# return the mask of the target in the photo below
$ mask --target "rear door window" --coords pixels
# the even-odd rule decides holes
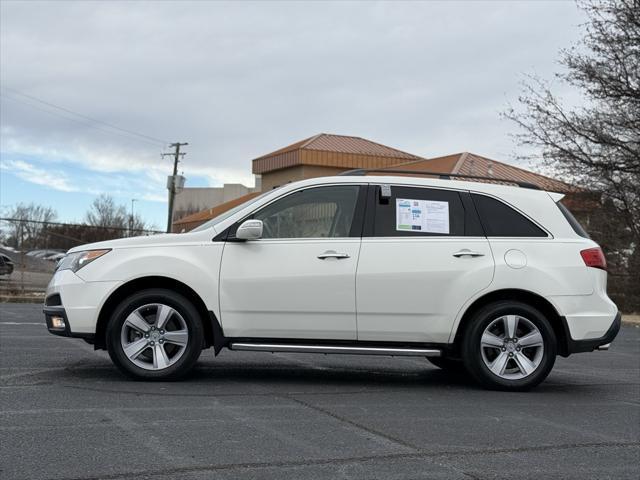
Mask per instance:
[[[374,211],[373,215],[372,236],[384,237],[447,236],[465,236],[465,212],[460,194],[455,191],[416,187],[396,186],[391,186],[391,198],[380,198],[380,186],[376,186],[373,202]]]
[[[473,194],[471,196],[476,207],[485,232],[488,237],[549,237],[546,232],[526,217],[511,207],[499,200],[485,195]]]

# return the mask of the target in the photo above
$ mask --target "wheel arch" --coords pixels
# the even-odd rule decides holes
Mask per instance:
[[[101,308],[97,319],[94,345],[95,349],[106,349],[106,327],[114,310],[125,298],[138,291],[154,288],[164,288],[179,293],[191,301],[201,317],[204,331],[204,349],[214,345],[217,354],[221,347],[219,343],[224,337],[219,323],[213,312],[209,311],[201,297],[190,287],[184,283],[173,278],[162,276],[148,276],[137,278],[124,283],[111,293]]]
[[[538,309],[550,322],[554,330],[558,345],[558,354],[565,356],[569,356],[569,335],[567,331],[566,322],[553,305],[546,299],[538,294],[530,291],[518,289],[502,289],[487,293],[474,301],[465,311],[458,325],[453,341],[455,355],[459,355],[459,348],[466,329],[470,324],[475,313],[488,304],[503,300],[520,301]]]

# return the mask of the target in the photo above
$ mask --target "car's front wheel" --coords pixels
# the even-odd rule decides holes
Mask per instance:
[[[114,311],[108,324],[106,333],[107,347],[111,359],[125,373],[138,379],[175,379],[185,374],[195,364],[202,350],[203,329],[200,317],[195,307],[187,298],[170,290],[160,289],[148,289],[137,293],[123,300]]]
[[[557,348],[557,343],[553,328],[541,312],[528,304],[514,301],[502,301],[488,305],[476,312],[464,334],[462,349],[464,364],[473,377],[486,387],[503,390],[527,390],[537,385],[545,379],[554,365]]]

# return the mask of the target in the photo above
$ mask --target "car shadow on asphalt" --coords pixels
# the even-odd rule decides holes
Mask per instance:
[[[208,382],[222,382],[226,381],[239,382],[260,382],[285,385],[292,384],[327,385],[342,386],[346,385],[355,386],[378,386],[382,384],[387,384],[404,387],[424,386],[425,384],[440,385],[460,385],[471,384],[471,379],[466,375],[458,373],[444,371],[425,364],[423,371],[404,371],[400,369],[387,369],[383,370],[363,367],[356,368],[332,366],[328,367],[302,366],[298,365],[283,367],[252,365],[213,367],[202,365],[197,367],[185,377],[185,381]]]
[[[81,389],[141,394],[199,396],[252,395],[294,392],[345,393],[360,391],[382,391],[411,390],[423,392],[486,391],[464,373],[446,371],[433,367],[425,361],[424,368],[417,363],[406,369],[390,365],[342,364],[323,365],[310,362],[300,362],[305,364],[269,363],[244,360],[237,362],[209,360],[199,362],[192,371],[179,380],[171,381],[139,381],[125,375],[109,362],[97,360],[78,362],[66,367],[32,375],[29,382],[63,385]],[[565,382],[562,378],[551,378],[536,388],[532,392],[575,395],[576,392],[585,393],[590,390],[597,392],[607,388],[605,384]]]
[[[87,387],[97,386],[110,388],[121,387],[125,390],[153,390],[155,386],[161,385],[169,390],[183,391],[190,390],[204,391],[214,387],[217,392],[225,392],[225,387],[232,387],[234,391],[263,389],[276,390],[294,390],[299,388],[318,390],[360,390],[390,387],[397,389],[422,389],[453,388],[474,390],[479,388],[466,374],[444,371],[429,365],[425,360],[424,368],[413,366],[409,369],[357,365],[303,365],[271,364],[247,362],[217,364],[215,360],[197,363],[195,368],[181,379],[174,381],[140,381],[127,377],[115,367],[103,362],[81,362],[57,372],[48,372],[47,377],[48,382]]]

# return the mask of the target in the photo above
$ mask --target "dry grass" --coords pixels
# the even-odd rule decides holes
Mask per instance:
[[[625,323],[635,325],[640,325],[640,315],[636,314],[624,314],[623,317],[623,323]]]

